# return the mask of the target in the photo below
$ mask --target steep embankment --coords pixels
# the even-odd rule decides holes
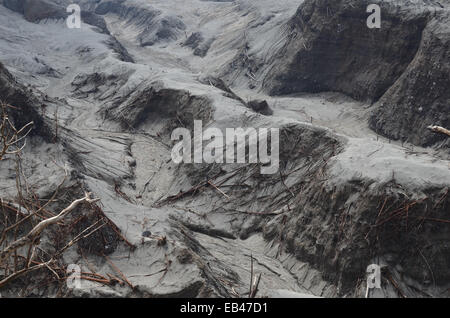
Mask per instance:
[[[414,4],[395,1],[358,1],[348,0],[328,1],[305,1],[288,24],[289,41],[274,58],[274,64],[264,81],[264,86],[272,95],[306,92],[339,91],[361,101],[377,102],[370,120],[370,127],[381,134],[393,139],[407,141],[419,145],[431,145],[445,138],[426,131],[426,126],[433,124],[449,126],[450,102],[448,90],[450,65],[449,60],[449,50],[450,32],[448,27],[450,19],[449,11],[438,4],[425,5],[421,2]],[[381,6],[382,24],[380,29],[367,28],[366,21],[369,15],[366,11],[367,5],[377,3]]]
[[[16,80],[4,66],[4,65],[0,63],[0,101],[15,106],[8,109],[14,121],[14,123],[17,128],[22,127],[30,122],[34,122],[34,128],[31,132],[31,135],[39,135],[43,137],[49,142],[53,137],[53,133],[44,119],[39,113],[40,106],[44,105],[33,93],[33,92],[17,82]]]
[[[429,21],[422,34],[422,39],[417,53],[414,59],[394,85],[390,87],[377,104],[369,122],[371,128],[380,133],[397,140],[405,140],[417,145],[430,146],[442,140],[446,137],[430,133],[426,128],[430,125],[438,125],[450,128],[450,12],[437,11]],[[446,146],[450,145],[447,140]]]

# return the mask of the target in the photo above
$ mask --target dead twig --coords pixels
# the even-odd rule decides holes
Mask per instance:
[[[119,237],[123,242],[129,246],[131,250],[135,250],[136,246],[130,242],[129,241],[121,232],[121,231],[118,227],[112,220],[108,218],[104,211],[98,205],[94,204],[92,206],[94,210],[98,215],[102,217],[110,227]]]
[[[250,275],[251,273],[250,278],[251,278],[250,283],[249,298],[255,298],[258,291],[258,289],[261,277],[261,273],[257,275],[256,280],[254,277],[254,270],[253,257],[251,253],[250,258],[251,256]]]
[[[248,298],[255,298],[257,294],[260,281],[261,277],[262,274],[260,273],[255,280],[252,286],[252,290],[250,294],[250,297]]]
[[[211,186],[224,196],[229,200],[230,198],[228,195],[221,190],[215,185],[210,181],[208,181],[208,184]]]
[[[402,298],[407,298],[405,294],[402,291],[395,280],[394,279],[390,273],[386,273],[386,275],[388,279],[396,290],[397,292],[401,297]]]
[[[0,281],[0,288],[1,288],[13,280],[16,279],[21,276],[28,273],[39,269],[47,266],[53,262],[54,261],[52,258],[51,260],[44,263],[43,263],[17,271]]]
[[[111,267],[120,275],[125,283],[132,289],[134,289],[135,288],[122,272],[118,269],[110,259],[104,253],[103,256]]]
[[[99,220],[87,228],[80,233],[67,244],[59,251],[55,254],[55,256],[60,255],[66,250],[72,246],[79,241],[79,240],[84,239],[90,236],[94,233],[101,229],[102,227],[106,225],[106,223],[104,223],[99,226],[87,234],[85,236],[84,234],[99,223],[101,221],[103,221],[103,219],[101,219]]]

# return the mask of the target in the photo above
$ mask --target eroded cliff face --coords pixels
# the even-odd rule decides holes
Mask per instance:
[[[393,1],[385,2],[340,0],[331,2],[327,1],[305,1],[287,26],[288,40],[286,45],[279,53],[273,66],[264,81],[264,87],[273,95],[307,92],[338,91],[359,100],[376,103],[374,112],[370,120],[370,126],[379,133],[397,140],[409,141],[417,145],[429,145],[444,139],[427,131],[426,126],[434,123],[448,126],[449,115],[448,78],[449,65],[448,52],[449,35],[448,30],[449,18],[448,11],[437,4],[412,3]],[[368,4],[377,3],[381,6],[381,28],[368,28],[366,22],[369,15],[366,11]]]
[[[10,114],[14,122],[14,125],[19,129],[32,121],[34,124],[34,128],[31,132],[31,135],[39,135],[49,141],[50,141],[54,138],[54,134],[51,129],[49,123],[41,116],[40,112],[41,108],[44,104],[40,98],[35,96],[32,91],[21,84],[13,77],[3,64],[0,63],[0,99],[1,101],[10,105],[15,105],[12,107],[8,107],[7,110]]]
[[[450,282],[450,276],[447,267],[450,261],[448,239],[450,232],[445,220],[449,206],[448,189],[405,190],[393,179],[387,183],[378,185],[369,179],[355,179],[343,184],[331,185],[326,181],[312,181],[298,196],[295,209],[284,219],[280,216],[268,223],[264,229],[266,239],[277,241],[285,246],[286,250],[320,269],[325,279],[336,285],[340,295],[354,293],[359,287],[368,263],[379,262],[381,257],[386,265],[386,278],[394,274],[401,282],[408,277],[427,287],[421,288],[414,284],[401,289],[407,297],[415,294],[414,287],[421,290],[426,294],[426,290],[436,285],[436,281],[445,285]],[[429,259],[433,260],[431,265],[427,263]]]
[[[281,54],[288,56],[288,61],[281,70],[274,67],[273,73],[266,79],[267,87],[272,94],[285,94],[304,91],[315,92],[332,90],[339,91],[358,99],[373,101],[379,99],[404,71],[414,57],[419,46],[422,31],[425,25],[427,14],[422,12],[416,15],[406,15],[400,12],[400,7],[393,7],[383,8],[383,24],[381,29],[369,29],[366,24],[367,17],[366,8],[369,1],[322,1],[305,1],[288,25],[291,31],[291,38],[287,46]]]
[[[448,11],[438,11],[433,13],[422,33],[420,46],[414,58],[400,77],[386,92],[375,106],[375,109],[369,121],[371,128],[379,133],[394,139],[408,141],[414,144],[428,146],[438,143],[446,142],[447,148],[449,144],[445,136],[440,136],[429,132],[426,127],[430,125],[450,126],[450,26],[450,15]]]

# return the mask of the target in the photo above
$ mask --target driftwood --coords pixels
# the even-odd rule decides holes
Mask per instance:
[[[440,126],[428,126],[427,128],[432,131],[436,133],[439,133],[444,134],[450,137],[450,130],[447,129]]]
[[[29,244],[33,244],[39,237],[43,230],[49,226],[56,223],[60,221],[80,204],[85,202],[89,203],[93,203],[99,200],[97,199],[92,199],[90,193],[86,193],[84,198],[79,199],[74,201],[57,215],[53,217],[44,220],[39,223],[25,236],[20,238],[13,242],[8,246],[0,252],[0,264],[12,253],[18,249]]]
[[[51,254],[44,252],[51,257],[44,261],[39,259],[37,252],[39,242],[41,235],[49,226],[58,224],[78,206],[83,203],[93,204],[100,199],[93,199],[91,193],[85,193],[84,197],[74,201],[56,215],[45,209],[55,201],[68,175],[67,171],[64,167],[65,176],[50,199],[43,205],[28,184],[26,178],[21,169],[21,153],[26,144],[26,139],[33,127],[33,121],[17,130],[9,116],[8,110],[17,108],[0,101],[0,162],[8,157],[15,157],[16,163],[16,184],[18,195],[18,202],[6,202],[0,198],[0,209],[4,213],[5,209],[15,212],[16,217],[10,226],[7,217],[0,233],[0,269],[4,270],[4,275],[0,275],[0,289],[19,277],[40,269],[46,268],[54,274],[59,282],[63,277],[56,272],[67,271],[58,265],[58,258],[62,253],[80,240],[88,237],[107,224],[104,217],[81,232],[60,250]],[[28,232],[19,238],[19,227],[27,221],[31,220],[35,217],[41,221]],[[87,273],[80,278],[111,284],[116,281],[97,274]],[[22,194],[21,179],[23,175],[27,193],[30,198],[25,198]],[[28,248],[26,257],[18,254],[21,248]],[[14,231],[11,242],[6,242],[7,233]],[[23,267],[18,262],[19,257],[25,261]],[[9,264],[10,260],[15,261],[12,268]],[[29,213],[22,213],[22,208]]]

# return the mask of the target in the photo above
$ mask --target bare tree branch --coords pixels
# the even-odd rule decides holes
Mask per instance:
[[[0,234],[0,268],[4,270],[4,274],[0,280],[0,288],[6,285],[21,276],[46,267],[58,280],[62,279],[58,272],[62,270],[57,264],[62,253],[79,241],[88,237],[108,224],[103,218],[85,229],[57,252],[48,253],[39,248],[39,239],[44,230],[50,226],[61,222],[66,216],[83,203],[89,203],[91,208],[93,203],[100,201],[92,197],[91,193],[85,193],[84,197],[74,201],[56,215],[46,210],[49,205],[54,202],[67,178],[68,174],[67,169],[63,168],[65,175],[64,179],[57,187],[50,199],[46,199],[42,206],[39,199],[28,185],[26,178],[21,166],[21,154],[26,144],[26,139],[32,129],[33,121],[27,124],[18,130],[8,115],[8,108],[16,109],[14,107],[0,102],[0,162],[8,155],[16,158],[16,186],[19,198],[13,202],[5,202],[0,199],[0,208],[6,218]],[[35,226],[24,236],[19,237],[21,226],[28,222]],[[21,174],[23,177],[29,198],[25,198],[22,194]],[[47,255],[45,260],[35,261],[38,257],[38,249]],[[15,213],[15,220],[8,221],[7,210]],[[27,249],[25,256],[19,254],[23,248]],[[14,231],[10,239],[7,233]],[[33,223],[36,216],[39,223]],[[22,213],[21,209],[25,210],[29,213]],[[43,211],[45,215],[39,215]]]
[[[2,102],[0,102],[0,113],[1,117],[0,122],[0,162],[6,154],[17,154],[22,151],[26,144],[25,139],[32,130],[33,122],[27,124],[18,130],[14,126],[9,117],[7,112],[7,108],[14,108]],[[23,145],[19,145],[20,141],[24,141]],[[9,150],[14,147],[17,149]]]
[[[8,283],[17,278],[20,276],[21,276],[32,271],[37,270],[41,268],[45,267],[52,263],[55,260],[51,259],[50,261],[40,264],[17,271],[0,281],[0,288],[4,286]]]
[[[63,210],[57,215],[53,217],[44,220],[37,224],[28,234],[23,237],[18,239],[13,242],[7,247],[4,250],[0,251],[0,264],[12,253],[18,249],[28,244],[32,244],[40,235],[45,228],[60,221],[80,204],[85,202],[90,203],[94,203],[100,200],[91,198],[91,193],[86,193],[84,197],[80,199],[73,201],[68,207]]]
[[[447,129],[440,126],[428,126],[430,127],[426,127],[430,130],[434,132],[444,134],[450,137],[450,130]]]

